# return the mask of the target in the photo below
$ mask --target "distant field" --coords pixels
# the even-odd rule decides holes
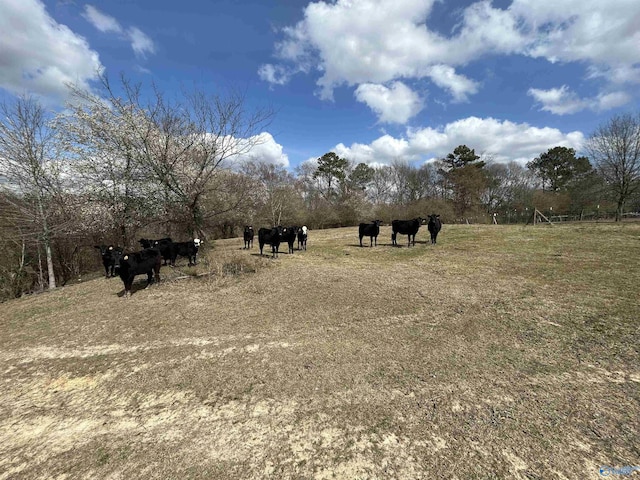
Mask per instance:
[[[390,227],[383,227],[377,248],[359,248],[356,227],[309,232],[308,250],[274,260],[256,257],[258,241],[251,252],[241,250],[242,239],[218,241],[197,269],[163,267],[164,282],[123,299],[120,279],[96,279],[48,293],[0,304],[0,479],[45,478],[245,479],[260,478],[373,479],[600,478],[600,466],[640,466],[640,223],[545,226],[444,226],[437,246],[427,245],[428,231],[421,229],[416,248],[391,248]],[[189,278],[210,270],[214,275]]]

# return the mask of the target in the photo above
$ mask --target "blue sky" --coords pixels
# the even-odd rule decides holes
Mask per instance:
[[[0,88],[4,99],[27,92],[39,95],[52,105],[62,105],[65,100],[64,82],[73,81],[92,89],[99,68],[114,79],[121,74],[148,85],[153,81],[167,93],[194,86],[213,92],[235,87],[246,91],[248,108],[271,105],[278,111],[254,157],[292,167],[331,151],[357,162],[385,165],[397,159],[420,163],[443,156],[462,143],[495,160],[526,162],[551,147],[564,144],[579,151],[592,130],[618,112],[638,112],[640,76],[640,2],[636,0],[522,0],[470,1],[404,0],[339,0],[331,2],[309,2],[301,0],[255,1],[217,1],[117,0],[86,2],[75,0],[0,0]]]

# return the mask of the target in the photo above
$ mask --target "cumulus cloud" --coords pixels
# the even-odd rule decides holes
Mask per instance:
[[[532,88],[528,90],[528,95],[532,96],[541,105],[541,109],[559,115],[576,113],[586,108],[587,104],[584,100],[580,99],[577,94],[569,90],[568,85],[563,85],[562,87],[545,90]]]
[[[438,86],[449,91],[455,102],[464,102],[468,100],[468,95],[477,93],[478,89],[478,84],[462,75],[456,74],[455,70],[451,67],[446,65],[435,65],[429,69],[429,76],[434,83]]]
[[[0,66],[0,87],[14,94],[21,94],[28,92],[47,97],[65,98],[68,93],[65,84],[74,82],[83,88],[89,89],[89,83],[97,78],[103,67],[96,52],[92,50],[86,40],[73,32],[66,26],[58,23],[48,15],[42,2],[35,0],[5,0],[0,3]]]
[[[380,122],[405,124],[412,117],[419,113],[423,106],[423,102],[420,97],[402,82],[397,81],[392,83],[389,88],[383,85],[367,83],[359,85],[355,92],[356,99],[361,102],[367,104],[378,116]]]
[[[380,137],[369,144],[354,143],[350,147],[339,143],[334,150],[339,156],[358,162],[364,162],[370,164],[388,164],[397,159],[417,161],[444,157],[459,145],[465,144],[479,153],[490,155],[498,162],[516,161],[524,164],[550,148],[557,146],[565,146],[580,151],[585,141],[584,135],[578,131],[564,133],[557,129],[546,127],[535,127],[525,123],[517,123],[490,118],[468,117],[437,128],[407,129],[406,138],[397,138],[387,135]]]
[[[155,54],[155,45],[152,39],[138,28],[134,26],[124,29],[115,18],[102,12],[92,5],[86,5],[83,15],[95,28],[104,33],[114,33],[129,42],[136,56],[143,58],[148,54]]]
[[[631,99],[630,95],[621,91],[617,91],[606,93],[602,92],[595,97],[589,98],[580,98],[575,92],[571,91],[567,85],[563,85],[562,87],[545,90],[532,88],[528,90],[528,95],[532,96],[537,103],[541,105],[541,110],[548,111],[554,114],[561,115],[576,113],[586,109],[592,110],[597,112],[607,110],[621,106],[629,102]]]
[[[270,133],[266,132],[263,132],[258,135],[249,139],[252,145],[250,152],[244,155],[238,160],[243,161],[253,161],[276,164],[288,167],[289,163],[288,155],[284,153],[282,145],[278,144]]]
[[[640,80],[640,27],[640,2],[633,0],[606,2],[598,0],[515,0],[506,8],[494,7],[490,0],[478,1],[460,11],[460,23],[448,35],[431,30],[427,24],[435,0],[337,0],[333,2],[316,1],[306,6],[303,20],[282,30],[282,39],[274,46],[278,62],[269,68],[289,66],[289,71],[319,72],[318,84],[321,98],[330,99],[335,88],[341,85],[384,84],[401,79],[430,79],[434,84],[450,93],[454,101],[463,101],[478,91],[478,83],[455,72],[456,70],[485,55],[520,55],[545,59],[551,62],[582,62],[593,72],[612,72],[616,75],[607,82],[636,83]],[[266,75],[263,68],[262,79],[281,84],[288,80],[286,76]]]

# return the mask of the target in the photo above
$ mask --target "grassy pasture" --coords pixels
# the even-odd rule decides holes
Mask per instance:
[[[437,246],[427,245],[428,231],[421,229],[416,248],[391,248],[390,227],[383,227],[378,248],[358,248],[357,228],[309,231],[309,250],[271,260],[241,249],[242,239],[218,241],[200,268],[214,271],[214,276],[170,280],[193,270],[162,268],[166,281],[123,300],[120,279],[96,279],[48,293],[0,304],[0,478],[129,478],[185,479],[314,478],[318,479],[455,478],[600,479],[599,466],[640,465],[640,224],[582,224],[555,226],[444,226]]]

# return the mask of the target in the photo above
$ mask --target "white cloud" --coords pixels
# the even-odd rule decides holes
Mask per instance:
[[[263,132],[249,140],[254,144],[249,153],[242,156],[242,161],[256,161],[281,165],[285,167],[289,167],[289,160],[287,154],[284,153],[282,145],[278,144],[270,133],[266,132]]]
[[[137,56],[141,57],[145,57],[147,53],[151,54],[155,53],[155,46],[153,42],[146,34],[136,27],[130,27],[127,31],[127,36],[131,43],[132,48]]]
[[[419,113],[423,106],[423,103],[420,97],[402,82],[397,81],[392,83],[389,88],[383,85],[367,83],[359,85],[355,92],[356,99],[361,102],[367,104],[378,116],[380,122],[405,124],[412,117]]]
[[[0,75],[0,87],[14,94],[29,92],[46,97],[65,98],[67,94],[66,83],[75,83],[84,88],[89,89],[89,82],[96,79],[103,68],[96,51],[92,50],[85,39],[71,31],[67,26],[59,24],[48,15],[42,2],[35,0],[2,0],[0,4]]]
[[[368,144],[355,143],[348,147],[343,144],[337,145],[334,150],[339,156],[358,162],[364,162],[370,164],[388,164],[397,159],[412,161],[444,157],[459,145],[465,144],[479,153],[490,155],[498,162],[516,161],[522,163],[526,163],[553,146],[564,146],[580,150],[584,142],[584,135],[578,131],[564,133],[557,129],[546,127],[540,128],[524,123],[517,123],[489,118],[468,117],[439,128],[408,129],[406,138],[396,138],[385,135]]]
[[[455,55],[454,64],[463,64],[483,54],[508,54],[521,52],[530,40],[529,34],[520,27],[521,19],[510,10],[494,9],[490,1],[484,0],[471,5],[464,10],[462,16],[463,20],[458,27],[458,35],[449,39],[449,43],[447,47],[448,53]]]
[[[630,65],[618,65],[611,67],[606,67],[590,66],[588,70],[588,78],[601,78],[616,85],[633,84],[640,84],[640,66]]]
[[[619,107],[628,103],[633,99],[628,93],[620,91],[615,92],[607,93],[602,93],[597,96],[595,100],[597,102],[594,110],[599,111],[603,111]]]
[[[463,102],[468,101],[468,95],[477,93],[478,89],[478,84],[462,75],[456,74],[452,67],[445,65],[435,65],[429,69],[429,76],[434,83],[438,86],[449,91],[455,102]]]
[[[104,33],[116,33],[120,38],[125,39],[129,42],[136,56],[143,58],[148,54],[155,54],[155,45],[152,39],[138,28],[133,26],[126,29],[125,30],[115,18],[102,12],[92,5],[86,5],[83,15],[95,28]]]
[[[530,88],[527,94],[531,96],[541,105],[541,110],[548,111],[554,114],[560,115],[571,114],[587,109],[598,112],[618,107],[623,105],[631,101],[631,96],[625,92],[617,91],[606,93],[603,92],[592,98],[580,98],[576,93],[571,91],[567,85],[563,85],[562,87],[545,90]]]
[[[260,78],[264,80],[273,85],[285,85],[289,80],[291,76],[287,69],[281,65],[263,64],[259,69],[258,73]]]
[[[514,17],[521,19],[524,23],[523,27],[532,30],[535,36],[526,49],[529,55],[536,57],[543,57],[551,61],[586,61],[590,63],[612,66],[617,65],[631,65],[640,61],[640,31],[638,24],[640,17],[640,3],[635,0],[617,0],[613,2],[603,2],[595,0],[541,0],[534,2],[527,0],[515,0],[509,9]]]
[[[84,13],[82,15],[97,29],[102,32],[111,32],[122,33],[123,30],[118,21],[114,18],[100,11],[91,5],[86,5]]]
[[[427,31],[421,23],[425,20],[435,0],[401,0],[382,2],[378,0],[340,0],[331,4],[322,2],[310,3],[305,10],[305,19],[294,26],[283,29],[284,39],[275,46],[279,59],[302,66],[301,71],[311,71],[309,64],[318,64],[322,75],[318,82],[321,97],[325,99],[332,98],[333,89],[340,84],[383,83],[405,76],[415,76],[417,65],[414,56],[427,57],[437,52],[437,35]]]
[[[568,85],[563,85],[562,87],[545,90],[532,88],[528,89],[528,95],[532,96],[536,101],[542,105],[541,110],[548,111],[555,114],[562,115],[576,113],[588,107],[587,102],[579,98],[574,92],[570,91]]]
[[[640,82],[640,3],[636,0],[618,0],[611,2],[596,0],[515,0],[505,9],[495,8],[490,0],[478,1],[460,11],[460,22],[448,36],[428,29],[427,21],[435,0],[338,0],[333,2],[318,1],[306,5],[303,20],[282,30],[283,39],[274,47],[279,63],[272,67],[288,65],[288,71],[319,72],[318,84],[321,98],[331,99],[335,88],[342,85],[385,84],[391,81],[430,78],[434,84],[448,91],[455,101],[462,101],[478,91],[478,84],[473,80],[456,73],[454,68],[462,67],[487,55],[520,55],[545,59],[551,62],[582,62],[593,72],[610,72],[614,74],[606,81],[621,84]],[[263,79],[281,84],[287,81],[288,77],[262,75]]]

